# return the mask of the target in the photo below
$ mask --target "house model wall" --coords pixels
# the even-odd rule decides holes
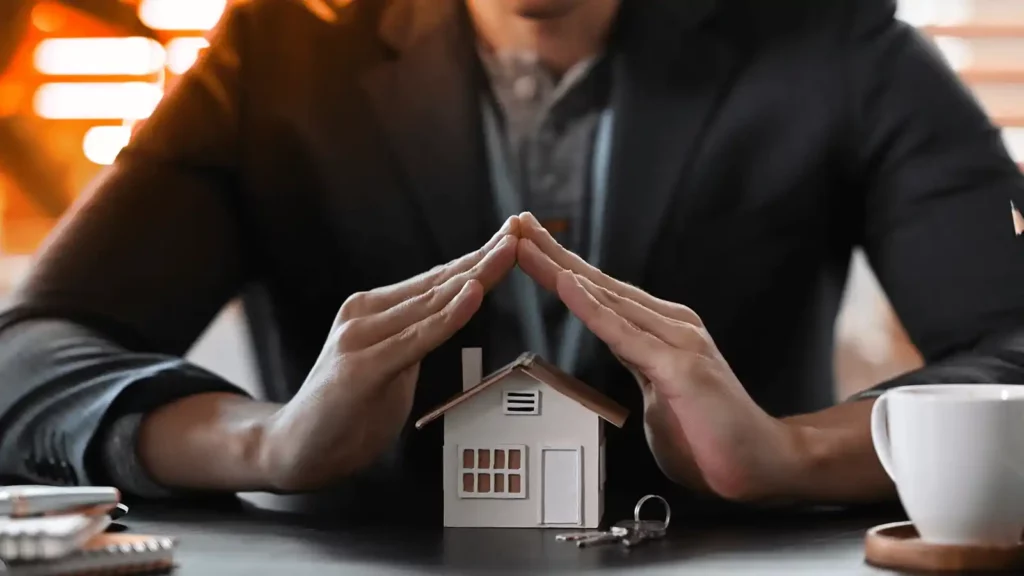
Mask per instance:
[[[572,378],[550,365],[530,354],[485,379],[480,373],[480,350],[468,349],[463,354],[463,397],[418,422],[418,427],[444,414],[444,525],[451,527],[526,527],[597,528],[603,515],[605,470],[603,418],[594,409],[594,402],[581,403],[580,392],[585,391],[588,400],[598,399],[601,407],[621,426],[625,410],[575,379],[571,390],[551,385],[547,380]]]

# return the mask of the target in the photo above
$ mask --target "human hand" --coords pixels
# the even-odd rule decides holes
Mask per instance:
[[[546,289],[556,292],[565,305],[589,328],[633,374],[643,394],[645,432],[650,449],[663,472],[675,482],[734,500],[754,500],[783,493],[791,475],[796,470],[798,438],[794,426],[771,417],[751,399],[715,345],[699,316],[686,306],[661,300],[635,287],[613,279],[557,243],[531,214],[520,215],[521,231],[517,259],[520,267]]]
[[[316,489],[369,465],[396,439],[410,414],[421,360],[465,325],[481,305],[484,294],[497,284],[515,264],[519,225],[518,217],[511,217],[483,248],[401,283],[353,295],[342,305],[319,357],[296,396],[270,418],[260,449],[260,459],[273,487],[284,492]]]

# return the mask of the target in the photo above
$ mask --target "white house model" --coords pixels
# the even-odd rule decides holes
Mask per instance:
[[[622,428],[629,411],[606,396],[534,354],[527,353],[483,379],[481,375],[481,349],[463,349],[463,391],[415,423],[418,430],[444,415],[444,525],[451,527],[524,527],[597,528],[603,515],[605,470],[602,419]]]

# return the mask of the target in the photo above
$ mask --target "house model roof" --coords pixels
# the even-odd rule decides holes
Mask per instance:
[[[621,428],[628,415],[628,410],[607,396],[533,353],[525,353],[514,361],[488,375],[477,385],[464,391],[418,420],[415,425],[417,429],[421,429],[453,408],[461,404],[517,371],[527,375],[551,387],[580,404],[615,426]]]

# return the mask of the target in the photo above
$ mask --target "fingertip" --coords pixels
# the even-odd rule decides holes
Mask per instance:
[[[495,237],[499,237],[503,240],[505,237],[512,236],[517,236],[520,234],[521,226],[520,218],[516,215],[512,215],[503,222],[496,234]]]
[[[522,224],[519,215],[512,215],[508,220],[508,226],[509,230],[507,233],[517,238],[520,234]]]
[[[539,222],[536,218],[532,213],[528,211],[523,211],[518,217],[520,221],[524,224],[528,226],[534,227],[539,226]]]

